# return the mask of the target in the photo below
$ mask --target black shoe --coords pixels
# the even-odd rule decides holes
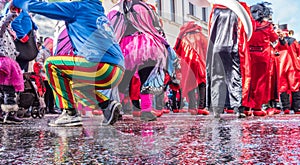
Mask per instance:
[[[0,118],[0,123],[3,123],[4,119],[1,115]]]
[[[111,101],[113,102],[110,102],[108,106],[104,109],[103,108],[103,112],[104,118],[103,125],[113,125],[117,120],[118,122],[119,114],[120,116],[120,111],[122,107],[121,103],[120,103],[116,101]]]
[[[142,110],[141,114],[141,118],[140,119],[144,121],[156,121],[157,119],[157,117],[151,112],[143,112]]]
[[[16,114],[9,114],[6,119],[5,123],[12,124],[19,124],[23,123],[23,120],[19,118],[18,118]]]

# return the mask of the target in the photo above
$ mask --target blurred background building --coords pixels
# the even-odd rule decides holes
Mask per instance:
[[[194,21],[198,24],[203,28],[203,32],[207,35],[207,24],[209,16],[211,11],[211,7],[209,3],[205,0],[148,0],[148,4],[149,3],[156,6],[158,14],[159,14],[163,21],[163,28],[166,34],[168,40],[172,47],[175,44],[176,38],[179,33],[180,27],[186,22],[190,21]],[[104,0],[103,3],[106,11],[109,11],[112,7],[118,0]]]

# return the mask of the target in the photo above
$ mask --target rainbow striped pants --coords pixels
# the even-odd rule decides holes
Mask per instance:
[[[102,93],[101,90],[109,89],[119,84],[119,83],[123,76],[123,70],[119,66],[106,63],[96,63],[87,61],[84,57],[74,56],[50,56],[45,62],[45,68],[48,80],[50,85],[54,92],[56,105],[60,108],[68,109],[77,107],[77,103],[81,103],[83,106],[87,106],[93,109],[98,108],[98,104],[103,102],[109,100],[109,97]]]

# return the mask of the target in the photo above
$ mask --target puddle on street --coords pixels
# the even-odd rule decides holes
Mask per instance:
[[[300,139],[300,117],[290,116],[280,116],[260,118],[254,117],[243,119],[230,118],[223,120],[217,120],[209,117],[184,115],[165,115],[156,122],[142,122],[129,116],[124,116],[123,121],[119,121],[113,126],[101,126],[98,121],[90,119],[86,120],[83,127],[67,128],[55,127],[48,127],[45,120],[36,120],[30,119],[26,125],[19,126],[11,125],[2,125],[0,128],[0,164],[97,164],[101,163],[106,164],[140,164],[144,163],[153,164],[240,164],[258,164],[262,163],[269,164],[300,163]]]

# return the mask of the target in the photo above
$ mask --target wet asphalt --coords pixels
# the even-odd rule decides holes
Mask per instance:
[[[279,115],[263,117],[250,117],[243,119],[239,119],[232,115],[223,115],[221,120],[213,118],[211,115],[207,116],[193,116],[186,113],[179,113],[175,114],[165,114],[156,121],[152,122],[144,122],[129,115],[124,115],[122,120],[118,121],[114,126],[101,126],[102,116],[84,118],[84,125],[81,127],[49,127],[47,124],[48,120],[56,118],[58,115],[47,115],[41,119],[26,118],[24,124],[20,125],[0,125],[0,164],[26,164],[47,165],[54,164],[61,165],[109,164],[113,165],[118,164],[164,164],[168,165],[177,164],[289,164],[300,164],[300,115]]]

